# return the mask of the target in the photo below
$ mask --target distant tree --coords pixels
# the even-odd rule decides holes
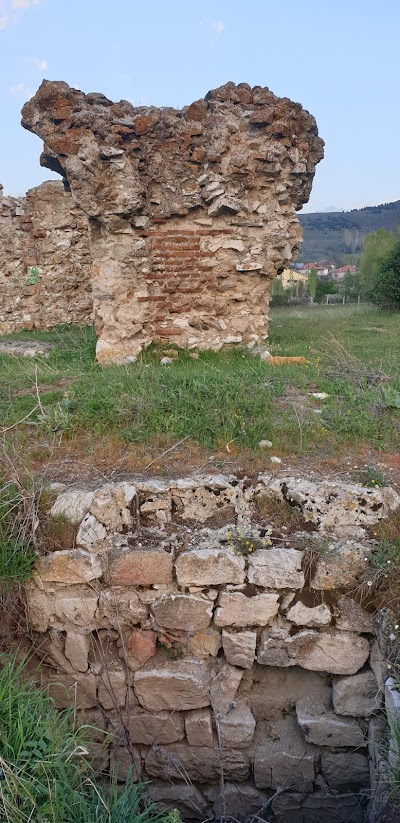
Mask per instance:
[[[339,289],[337,284],[333,281],[318,281],[316,291],[315,298],[315,302],[319,303],[323,302],[327,294],[335,294],[339,293]]]
[[[318,283],[318,278],[316,269],[311,269],[308,276],[307,290],[311,298],[312,302],[314,302],[316,294]]]
[[[347,271],[339,285],[339,292],[347,298],[355,299],[359,296],[364,297],[365,295],[363,279],[360,271],[354,272]]]
[[[360,261],[360,269],[363,284],[362,293],[365,294],[372,293],[380,261],[393,247],[396,241],[395,236],[390,232],[382,228],[370,233],[365,238]]]
[[[392,249],[383,256],[379,262],[373,286],[369,294],[371,300],[385,308],[390,308],[400,310],[400,236],[398,236]]]

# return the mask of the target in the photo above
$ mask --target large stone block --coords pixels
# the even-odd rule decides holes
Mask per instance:
[[[356,791],[369,788],[370,777],[368,759],[364,755],[357,752],[328,752],[322,752],[321,761],[321,772],[324,779],[330,788],[340,792],[349,791]]]
[[[306,793],[312,791],[315,778],[315,753],[302,737],[297,726],[294,718],[289,717],[273,723],[271,727],[265,728],[265,723],[257,728],[254,750],[254,780],[257,787],[263,789],[296,789]]]
[[[234,708],[227,713],[220,716],[216,719],[217,728],[219,733],[219,737],[222,747],[227,748],[246,748],[251,744],[253,737],[256,725],[255,719],[247,705],[243,703],[237,703]]]
[[[222,659],[217,661],[211,670],[210,701],[212,707],[214,711],[222,714],[226,713],[235,706],[235,697],[243,676],[243,670],[230,665]]]
[[[146,586],[156,584],[167,584],[172,582],[172,555],[162,550],[131,549],[127,547],[112,550],[109,559],[109,569],[108,574],[110,583],[115,586]]]
[[[77,491],[67,491],[59,495],[56,500],[51,509],[51,515],[55,517],[62,515],[73,525],[78,526],[89,511],[94,495],[94,491]]]
[[[245,752],[231,749],[220,752],[219,748],[191,747],[184,742],[162,747],[152,747],[146,755],[146,771],[148,776],[172,780],[181,778],[184,773],[187,779],[201,783],[214,782],[220,780],[222,768],[226,779],[239,781],[244,780],[249,776],[250,764]]]
[[[242,631],[234,632],[223,629],[222,634],[222,645],[226,659],[230,664],[244,668],[249,669],[253,666],[255,655],[257,636],[256,631]]]
[[[240,556],[235,556],[232,552],[221,549],[203,549],[182,553],[176,561],[176,571],[178,583],[182,586],[201,586],[227,584],[239,584],[243,582],[245,576],[244,569],[245,565],[244,558]]]
[[[256,595],[252,597],[247,597],[241,593],[229,593],[223,592],[220,597],[219,606],[216,612],[215,621],[216,625],[221,627],[228,626],[246,627],[247,626],[264,626],[268,624],[278,612],[279,606],[279,597],[277,593],[268,593]]]
[[[302,602],[298,602],[290,608],[286,614],[287,619],[297,625],[302,626],[317,627],[329,625],[332,617],[330,609],[325,603],[311,608],[306,606]]]
[[[259,663],[272,666],[290,666],[297,665],[313,671],[328,672],[332,674],[355,674],[364,665],[369,655],[369,643],[364,637],[348,632],[326,631],[321,633],[311,630],[304,630],[291,637],[286,630],[277,631],[273,628],[262,630],[257,659]]]
[[[96,555],[80,549],[69,549],[55,552],[37,559],[35,570],[43,582],[57,582],[65,585],[70,584],[79,584],[86,583],[101,577],[103,573],[102,564],[100,558]]]
[[[191,783],[189,786],[186,782],[175,781],[171,784],[168,779],[165,780],[152,780],[148,785],[147,790],[150,797],[157,805],[160,810],[168,812],[178,809],[183,820],[196,820],[203,821],[209,818],[212,810],[200,790]]]
[[[149,612],[148,606],[142,602],[137,593],[132,589],[125,589],[117,587],[102,590],[99,595],[99,603],[96,618],[100,626],[109,626],[120,632],[125,629],[147,620]]]
[[[142,706],[149,711],[180,711],[201,708],[209,705],[210,701],[209,694],[209,678],[208,671],[200,661],[175,661],[171,663],[161,663],[157,666],[136,672],[134,676],[134,688],[137,696]]]
[[[187,713],[185,717],[185,726],[187,739],[190,746],[213,747],[214,739],[211,713],[209,709],[199,709]]]
[[[335,711],[338,714],[347,716],[368,717],[381,708],[382,698],[374,673],[368,669],[352,676],[333,678],[332,698]]]
[[[98,594],[93,590],[88,587],[81,587],[76,585],[69,588],[65,587],[55,590],[53,597],[53,612],[54,616],[50,619],[51,624],[60,630],[64,629],[67,622],[85,629],[94,630],[96,626],[95,616],[98,604]]]
[[[157,625],[164,628],[192,632],[207,628],[211,620],[213,611],[212,603],[207,599],[192,595],[176,594],[172,594],[164,597],[157,601],[152,605],[152,609]]]
[[[324,548],[324,553],[318,558],[313,575],[311,584],[312,588],[317,590],[350,589],[355,585],[357,579],[364,570],[365,566],[365,559],[369,554],[369,547],[351,540],[344,543],[332,543],[328,550]]]
[[[113,532],[125,530],[131,528],[133,524],[133,518],[130,508],[133,500],[136,494],[136,487],[124,481],[119,483],[111,483],[104,486],[95,492],[90,508],[90,513],[109,531]]]
[[[356,748],[368,745],[367,741],[359,724],[355,721],[339,717],[331,712],[327,712],[321,715],[314,715],[301,709],[297,709],[297,719],[307,741],[320,746],[339,747],[351,747]]]
[[[272,548],[257,550],[254,554],[249,557],[249,563],[248,578],[250,582],[263,587],[273,589],[289,588],[294,589],[301,589],[304,585],[305,580],[304,573],[301,568],[303,556],[303,552],[288,548]]]
[[[151,714],[142,710],[135,710],[129,714],[128,727],[132,742],[136,745],[149,745],[151,746],[172,743],[182,740],[185,736],[183,715],[176,712],[169,712],[163,711]]]

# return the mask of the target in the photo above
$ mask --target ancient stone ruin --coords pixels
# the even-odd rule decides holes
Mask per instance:
[[[295,476],[260,475],[251,482],[231,476],[214,475],[167,480],[133,478],[96,487],[58,488],[51,515],[65,517],[75,529],[75,544],[38,559],[35,578],[27,586],[27,608],[33,648],[46,664],[38,671],[61,707],[75,699],[80,719],[112,733],[108,747],[95,748],[96,766],[115,766],[122,781],[132,762],[138,778],[150,779],[149,792],[166,807],[179,807],[185,820],[221,819],[225,814],[242,821],[254,814],[278,823],[363,823],[366,809],[375,810],[382,787],[382,689],[388,672],[377,639],[378,623],[355,597],[356,582],[374,545],[367,533],[377,522],[400,508],[400,498],[392,488],[373,489],[336,482],[309,482]],[[299,531],[271,533],[270,511],[279,504],[297,510]]]
[[[294,256],[302,239],[296,213],[309,197],[316,165],[324,154],[314,118],[298,104],[275,96],[268,88],[229,83],[183,109],[144,107],[134,108],[127,100],[114,103],[101,94],[84,94],[61,82],[44,81],[35,96],[23,108],[23,125],[44,139],[43,165],[62,174],[74,203],[89,220],[93,309],[98,337],[97,358],[101,362],[134,360],[143,347],[155,340],[172,341],[180,346],[217,349],[226,343],[261,344],[267,336],[268,283]],[[46,267],[40,259],[44,281]]]

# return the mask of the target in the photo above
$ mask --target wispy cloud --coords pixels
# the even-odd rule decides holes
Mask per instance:
[[[34,65],[38,70],[41,74],[42,73],[48,68],[48,65],[47,60],[35,57],[33,58],[27,58],[27,62]]]
[[[199,21],[200,27],[204,29],[208,34],[211,40],[211,42],[216,43],[219,39],[223,33],[225,29],[225,25],[223,20],[213,19],[203,19]]]
[[[0,31],[5,29],[11,23],[15,23],[18,19],[20,13],[24,11],[40,4],[41,0],[0,0]]]
[[[26,85],[26,84],[22,82],[9,87],[9,91],[13,96],[20,97],[24,98],[26,100],[31,98],[35,94],[35,90]]]

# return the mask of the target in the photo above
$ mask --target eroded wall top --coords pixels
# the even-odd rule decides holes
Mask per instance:
[[[220,209],[229,208],[229,198],[240,199],[240,208],[247,208],[249,193],[255,189],[263,189],[269,180],[282,179],[289,190],[288,195],[295,208],[300,208],[308,199],[316,165],[323,157],[323,141],[319,138],[315,119],[298,104],[286,98],[278,98],[269,89],[241,84],[228,83],[181,110],[165,107],[133,107],[127,100],[115,103],[98,93],[85,94],[61,82],[44,81],[36,94],[23,108],[23,126],[39,135],[45,143],[41,164],[66,175],[77,202],[89,216],[120,214],[145,214],[152,218],[186,214],[197,205],[215,213]],[[222,185],[211,189],[203,177],[210,168],[218,170]]]

